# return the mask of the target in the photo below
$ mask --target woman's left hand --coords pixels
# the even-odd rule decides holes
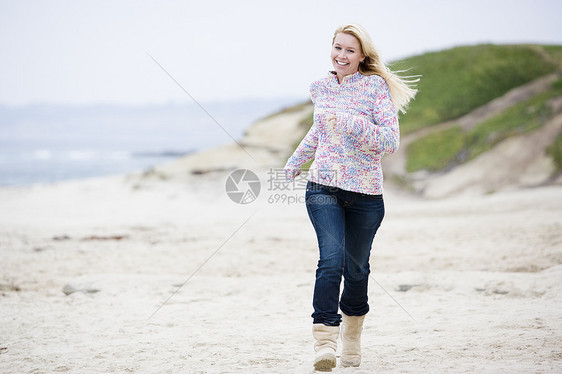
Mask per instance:
[[[336,114],[332,113],[328,113],[325,117],[327,126],[332,128],[336,126],[337,121],[337,117]]]
[[[326,135],[330,138],[336,137],[339,135],[339,131],[337,127],[337,118],[336,114],[332,113],[328,113],[325,118],[326,121],[325,125],[325,129]]]

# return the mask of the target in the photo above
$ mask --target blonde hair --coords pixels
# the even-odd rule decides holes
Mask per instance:
[[[389,88],[392,101],[397,111],[405,113],[409,103],[415,96],[417,92],[415,83],[419,81],[419,76],[400,76],[396,73],[403,73],[404,71],[393,72],[384,62],[381,58],[372,40],[367,32],[361,25],[355,24],[347,24],[339,27],[335,30],[332,45],[338,33],[344,33],[354,36],[359,41],[362,52],[365,58],[359,65],[359,72],[364,75],[378,75],[384,78]]]

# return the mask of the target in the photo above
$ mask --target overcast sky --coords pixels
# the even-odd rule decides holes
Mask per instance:
[[[316,1],[296,0],[274,1],[209,0],[193,1],[166,1],[118,0],[104,1],[0,0],[0,105],[22,105],[34,103],[81,104],[109,103],[122,104],[153,104],[189,101],[188,97],[150,57],[154,57],[197,101],[268,97],[307,98],[309,83],[330,69],[329,51],[333,30],[342,23],[359,22],[368,29],[382,56],[388,61],[454,46],[484,43],[535,43],[562,44],[562,0],[486,0]]]

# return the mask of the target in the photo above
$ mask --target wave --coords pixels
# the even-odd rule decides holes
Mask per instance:
[[[179,158],[194,152],[194,150],[183,151],[171,150],[152,151],[154,150],[142,151],[114,150],[78,149],[63,150],[43,149],[36,149],[27,151],[13,152],[4,152],[0,151],[0,162],[29,161],[68,161],[107,160],[105,161],[116,160],[123,160],[135,158]]]
[[[56,150],[52,149],[34,149],[26,151],[8,152],[0,149],[0,186],[20,186],[41,183],[48,183],[74,179],[80,179],[99,176],[123,174],[131,172],[138,172],[149,169],[161,163],[183,156],[193,151],[164,150],[160,151],[136,151],[114,150],[84,149]]]
[[[145,158],[143,157],[160,158],[177,158],[185,156],[191,153],[195,152],[195,150],[183,151],[167,150],[162,151],[149,151],[133,152],[132,155],[134,157]]]

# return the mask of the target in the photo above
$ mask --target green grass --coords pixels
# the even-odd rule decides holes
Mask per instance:
[[[552,158],[555,164],[556,168],[556,173],[562,172],[562,133],[560,133],[555,139],[551,145],[547,148],[547,152]]]
[[[445,169],[455,159],[462,149],[463,145],[463,132],[460,127],[456,126],[445,130],[436,132],[421,138],[408,146],[408,158],[406,167],[409,172],[417,171],[423,169],[433,171]]]
[[[402,117],[400,121],[402,134],[406,134],[415,130],[459,117],[488,102],[504,94],[511,89],[556,70],[562,57],[562,46],[489,45],[478,45],[452,48],[444,51],[428,53],[403,60],[392,64],[392,68],[396,70],[411,68],[405,75],[423,75],[418,85],[419,92],[416,98],[411,104],[407,114]]]
[[[543,49],[550,58],[560,65],[562,65],[562,46],[550,45],[545,45],[541,46],[536,46]]]
[[[463,132],[459,127],[438,131],[416,140],[409,145],[407,151],[408,158],[406,166],[408,172],[414,172],[420,170],[438,171],[473,158],[490,149],[499,142],[511,136],[521,134],[539,128],[549,119],[552,113],[548,101],[553,98],[562,95],[562,78],[553,83],[549,90],[526,101],[513,106],[504,112],[479,124],[469,132]],[[560,145],[553,145],[553,154],[558,155],[556,148]]]
[[[469,158],[473,158],[482,153],[492,148],[499,142],[511,136],[522,134],[542,126],[551,115],[551,109],[547,104],[547,100],[562,93],[551,90],[512,107],[503,113],[499,115],[481,123],[466,135],[466,146],[469,151]]]

